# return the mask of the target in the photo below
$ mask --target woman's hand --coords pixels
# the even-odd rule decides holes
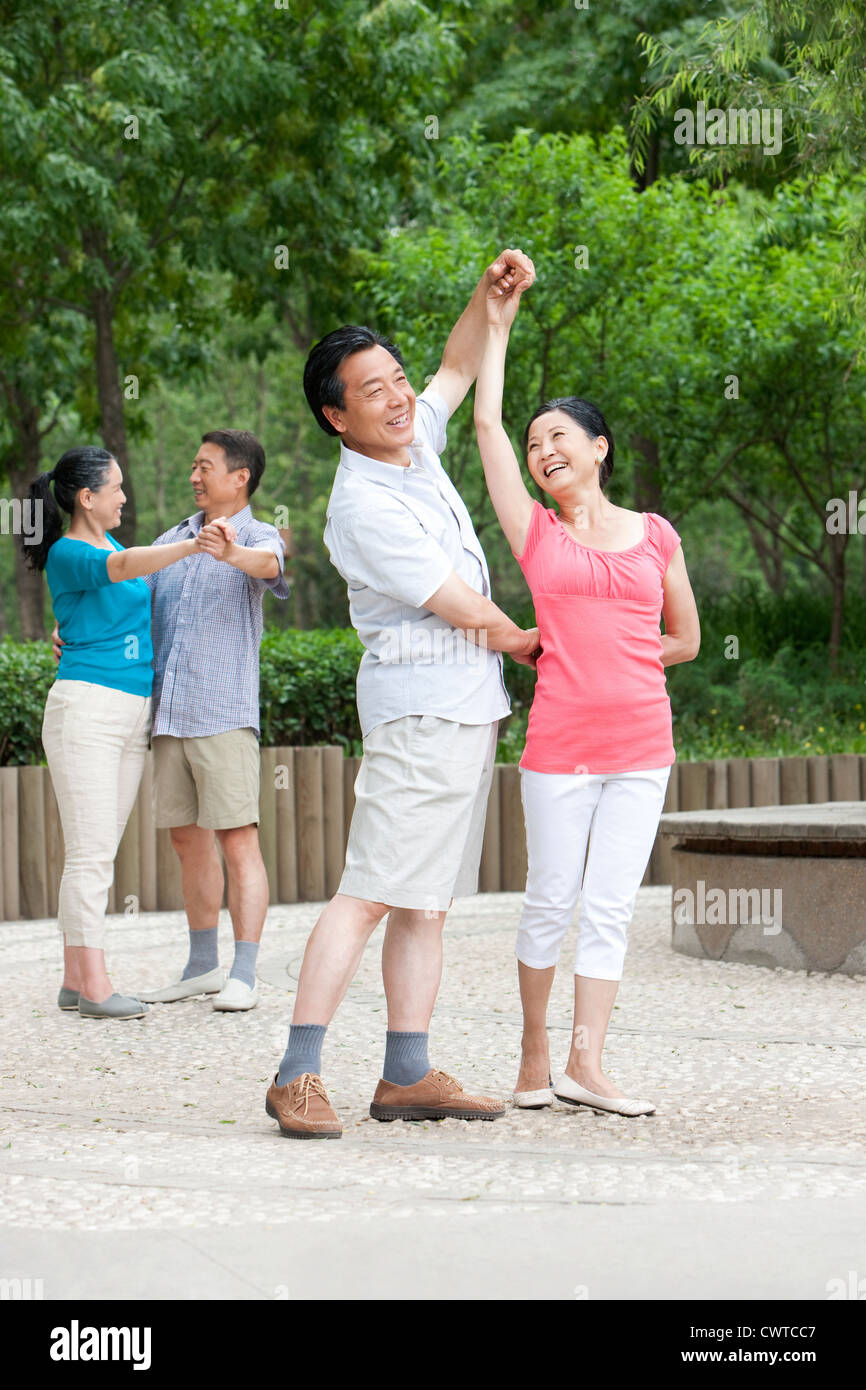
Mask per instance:
[[[517,284],[522,289],[528,288],[535,278],[535,268],[530,258],[519,249],[506,248],[488,268],[485,272],[488,290],[498,289],[499,293],[506,294]]]
[[[532,260],[520,250],[504,252],[502,256],[488,268],[488,284],[486,302],[488,324],[509,329],[516,315],[521,294],[535,281],[535,269]]]
[[[226,517],[220,517],[200,528],[196,538],[197,550],[209,554],[217,560],[226,560],[227,553],[238,537],[236,529]]]

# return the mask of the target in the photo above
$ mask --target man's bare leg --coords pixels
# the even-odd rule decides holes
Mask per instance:
[[[216,1010],[254,1007],[257,999],[256,972],[257,955],[266,917],[269,900],[269,887],[267,873],[261,852],[257,824],[251,823],[243,826],[216,830],[226,867],[228,905],[235,939],[234,958],[226,988],[213,1003]]]
[[[180,978],[185,981],[208,974],[218,966],[218,922],[224,887],[223,868],[213,830],[193,824],[170,828],[171,842],[180,862],[183,901],[190,933],[189,958]]]
[[[180,861],[183,900],[190,931],[205,930],[216,926],[223,895],[224,882],[223,869],[213,831],[194,824],[170,828],[170,834],[172,845]]]
[[[455,1117],[491,1119],[505,1113],[505,1106],[490,1097],[468,1095],[454,1078],[431,1065],[428,1050],[430,1023],[441,980],[442,966],[442,932],[447,912],[415,909],[391,909],[381,958],[388,1008],[388,1027],[382,1075],[370,1108],[371,1116],[379,1120]]]
[[[427,1033],[441,980],[442,966],[442,931],[447,913],[443,911],[433,913],[423,909],[394,909],[390,911],[382,952],[382,972],[388,1007],[388,1031]]]
[[[388,911],[387,905],[337,893],[321,914],[308,940],[302,963],[292,1021],[293,1025],[329,1024],[357,970],[365,947],[374,929]]]
[[[261,853],[257,824],[213,832],[220,842],[226,867],[228,905],[236,941],[260,942],[269,900],[269,890],[267,873]]]
[[[446,912],[417,909],[393,908],[389,916],[382,953],[382,972],[388,1007],[388,1027],[382,1075],[384,1081],[401,1086],[413,1086],[431,1071],[428,1047],[430,1021],[441,980],[442,964],[442,933]]]
[[[277,1087],[281,1088],[306,1073],[317,1078],[321,1073],[321,1051],[325,1033],[356,972],[369,937],[388,910],[387,905],[338,893],[332,898],[319,917],[307,943],[299,975],[297,992],[287,1048],[277,1073]]]

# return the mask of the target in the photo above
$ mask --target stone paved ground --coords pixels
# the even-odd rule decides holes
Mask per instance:
[[[378,1124],[366,1112],[380,1071],[385,1025],[377,933],[325,1044],[324,1075],[346,1130],[338,1144],[286,1142],[263,1112],[264,1094],[283,1049],[297,970],[317,906],[271,907],[260,957],[260,1006],[248,1015],[217,1015],[206,1001],[154,1006],[144,1020],[112,1024],[61,1013],[55,1006],[60,957],[54,922],[0,923],[3,989],[0,1161],[0,1277],[43,1277],[46,1296],[269,1297],[826,1297],[828,1280],[866,1277],[866,979],[803,974],[686,958],[670,950],[670,888],[640,889],[627,968],[609,1038],[606,1067],[625,1091],[655,1099],[657,1114],[632,1120],[563,1108],[509,1114],[492,1123]],[[458,902],[448,923],[444,982],[433,1024],[431,1058],[469,1087],[507,1098],[516,1078],[521,1017],[513,947],[521,895],[497,893]],[[111,918],[108,955],[116,988],[129,992],[167,982],[184,960],[185,928],[181,913]],[[550,1021],[554,1073],[564,1065],[571,1025],[571,938],[554,989]],[[228,918],[221,923],[222,960],[232,959]]]

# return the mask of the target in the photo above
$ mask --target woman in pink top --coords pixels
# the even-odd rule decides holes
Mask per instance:
[[[629,1115],[653,1113],[653,1103],[626,1098],[601,1069],[604,1040],[623,968],[628,927],[657,829],[674,752],[664,667],[696,657],[701,639],[698,616],[677,531],[661,516],[615,506],[602,491],[613,470],[614,440],[597,406],[575,396],[551,401],[536,410],[524,436],[529,474],[557,505],[555,512],[534,501],[523,482],[520,465],[500,419],[508,334],[527,278],[506,295],[489,295],[487,346],[475,390],[475,424],[489,492],[501,524],[532,592],[541,639],[536,688],[520,767],[528,852],[528,877],[516,949],[524,1018],[521,1063],[514,1104],[533,1109],[560,1100]],[[559,952],[579,898],[581,903],[575,973],[574,1032],[565,1072],[551,1089],[546,1011]]]

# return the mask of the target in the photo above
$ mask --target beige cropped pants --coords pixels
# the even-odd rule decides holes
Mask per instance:
[[[42,729],[42,739],[56,796],[65,844],[65,861],[59,894],[58,925],[67,945],[103,948],[106,909],[117,850],[139,788],[150,732],[152,699],[93,683],[71,680],[57,680],[47,696]]]

